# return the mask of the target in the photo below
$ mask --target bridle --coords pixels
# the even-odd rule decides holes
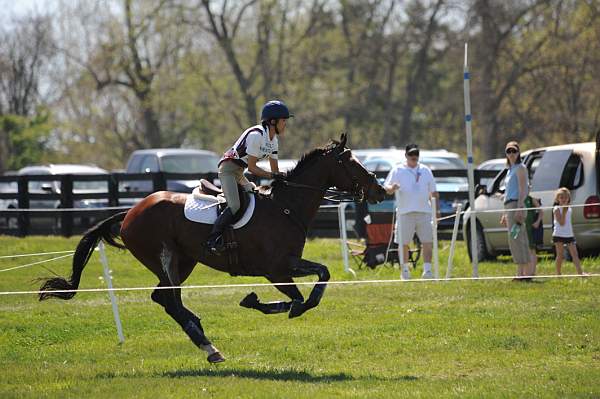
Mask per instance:
[[[336,156],[337,163],[341,165],[346,174],[352,182],[351,190],[325,189],[320,187],[283,180],[281,184],[290,187],[299,188],[316,191],[323,192],[323,198],[326,200],[337,203],[348,202],[363,202],[373,185],[378,183],[375,174],[371,172],[367,172],[370,178],[369,183],[366,187],[362,187],[358,180],[358,178],[352,174],[348,166],[343,159],[343,155],[350,152],[350,149],[346,149]]]

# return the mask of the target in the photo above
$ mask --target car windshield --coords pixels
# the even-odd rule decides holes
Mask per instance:
[[[73,191],[76,192],[80,191],[107,192],[108,190],[108,183],[105,181],[73,181]]]
[[[169,173],[203,173],[216,172],[219,159],[216,157],[208,155],[206,156],[191,154],[187,155],[177,155],[165,156],[161,158],[162,170]]]

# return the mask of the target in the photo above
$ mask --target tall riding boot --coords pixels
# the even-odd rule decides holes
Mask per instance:
[[[206,246],[209,251],[215,254],[219,254],[223,252],[225,248],[224,245],[223,233],[226,227],[230,225],[234,217],[233,213],[228,206],[218,217],[215,221],[211,232],[206,243]]]

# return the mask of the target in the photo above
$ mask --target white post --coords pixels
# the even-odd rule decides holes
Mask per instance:
[[[403,267],[405,262],[404,257],[404,248],[402,235],[401,220],[400,216],[398,213],[398,207],[400,203],[400,194],[397,189],[394,194],[395,200],[395,205],[394,210],[396,217],[396,222],[393,228],[395,229],[396,239],[398,243],[398,254],[400,265],[400,270],[401,272]]]
[[[101,240],[98,246],[99,247],[101,263],[103,264],[104,277],[106,281],[107,285],[109,289],[109,296],[111,301],[113,313],[116,325],[118,335],[120,343],[124,343],[124,337],[121,323],[117,304],[116,297],[114,293],[112,284],[112,278],[110,274],[109,268],[104,245]]]
[[[454,253],[456,240],[457,238],[459,222],[462,209],[462,205],[460,202],[457,207],[454,224],[451,242],[449,253],[447,271],[446,275],[446,279],[450,278],[452,274]]]
[[[349,203],[343,202],[338,207],[338,217],[340,233],[341,248],[343,260],[344,267],[344,271],[351,274],[356,278],[356,273],[349,266],[348,242],[347,237],[346,221],[345,210]]]
[[[434,197],[431,198],[432,212],[432,219],[433,241],[432,243],[433,247],[433,259],[434,273],[435,279],[439,279],[439,267],[438,244],[438,233],[437,210],[437,206],[438,208],[437,199]]]
[[[474,169],[472,147],[472,129],[471,125],[472,119],[470,97],[470,75],[468,67],[468,43],[465,43],[464,68],[464,96],[465,118],[467,149],[468,182],[469,184],[469,204],[471,208],[470,220],[471,238],[472,270],[472,277],[478,277],[477,241],[476,232],[475,207],[474,182]]]

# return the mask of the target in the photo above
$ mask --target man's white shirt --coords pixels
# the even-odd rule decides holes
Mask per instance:
[[[429,167],[418,163],[415,168],[410,168],[404,163],[395,166],[389,173],[384,183],[387,186],[395,183],[399,185],[398,192],[399,202],[397,205],[397,210],[398,214],[405,214],[411,212],[419,212],[432,213],[430,198],[430,194],[436,191],[436,186],[434,177]]]

